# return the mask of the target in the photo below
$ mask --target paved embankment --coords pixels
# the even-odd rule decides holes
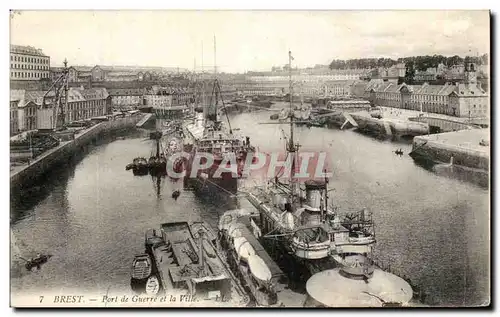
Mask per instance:
[[[489,129],[471,129],[423,136],[418,136],[414,138],[413,143],[412,156],[426,159],[438,163],[452,164],[485,171],[489,171],[490,152],[489,141]]]
[[[135,116],[126,117],[99,123],[85,130],[81,130],[76,134],[74,139],[70,141],[62,141],[58,146],[43,153],[30,162],[30,164],[25,164],[12,167],[10,173],[10,182],[11,190],[15,190],[30,184],[40,176],[68,157],[78,152],[80,148],[88,144],[98,137],[102,133],[111,132],[111,131],[135,127],[136,123],[143,118],[143,115],[133,115]]]

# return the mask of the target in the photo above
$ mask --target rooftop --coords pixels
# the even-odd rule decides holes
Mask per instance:
[[[42,50],[31,46],[11,45],[10,46],[10,52],[12,53],[25,54],[41,56],[48,57],[48,56],[44,54]]]

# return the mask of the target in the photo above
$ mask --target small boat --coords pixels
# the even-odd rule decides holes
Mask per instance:
[[[139,157],[134,159],[132,163],[126,166],[126,170],[128,170],[132,169],[134,175],[146,175],[148,172],[148,163],[146,159],[141,157]]]
[[[180,195],[180,191],[179,190],[175,190],[172,194],[172,198],[175,200],[177,200]]]
[[[38,254],[36,257],[29,260],[26,260],[26,264],[25,265],[26,269],[30,271],[35,267],[38,269],[40,269],[41,265],[46,263],[52,256],[53,255],[46,255]]]
[[[132,264],[131,283],[131,288],[135,291],[140,293],[146,289],[146,285],[149,279],[152,274],[152,262],[149,254],[141,254],[140,255],[136,255],[134,259]]]

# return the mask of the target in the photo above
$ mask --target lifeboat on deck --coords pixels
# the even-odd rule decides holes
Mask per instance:
[[[270,270],[262,258],[261,258],[257,255],[253,255],[249,257],[248,258],[248,265],[251,273],[255,278],[261,282],[268,282],[272,279],[272,274]]]
[[[234,238],[234,247],[238,256],[240,260],[243,260],[248,261],[248,260],[251,256],[255,256],[255,250],[247,239],[243,237],[236,237],[238,238]]]

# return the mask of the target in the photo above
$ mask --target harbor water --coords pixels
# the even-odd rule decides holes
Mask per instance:
[[[34,252],[50,253],[54,256],[38,271],[30,273],[22,270],[11,269],[12,295],[28,293],[53,292],[62,293],[74,290],[105,294],[110,288],[128,290],[133,255],[143,252],[144,231],[169,221],[204,220],[214,226],[226,207],[204,198],[197,197],[191,192],[183,191],[176,202],[170,195],[174,190],[182,188],[182,183],[163,178],[158,191],[158,182],[150,176],[135,176],[124,168],[135,156],[149,156],[153,144],[146,139],[147,131],[137,131],[115,140],[92,146],[81,158],[50,174],[31,191],[22,197],[14,197],[11,207],[11,229],[21,254],[28,256]],[[298,140],[307,150],[329,151],[333,176],[330,181],[330,199],[341,211],[356,211],[364,207],[373,212],[377,236],[376,257],[382,262],[390,264],[391,270],[408,277],[427,292],[428,304],[449,306],[478,305],[488,303],[490,274],[489,190],[458,179],[439,176],[419,166],[408,155],[412,144],[377,140],[354,132],[331,129],[299,127],[297,131]],[[281,129],[288,130],[286,125],[255,125],[269,120],[269,111],[232,115],[231,125],[241,129],[261,151],[283,151],[283,137]],[[406,153],[401,157],[393,153],[400,148]]]

